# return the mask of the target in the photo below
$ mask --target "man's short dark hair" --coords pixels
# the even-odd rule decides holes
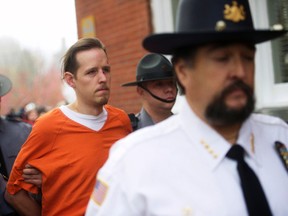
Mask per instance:
[[[62,66],[62,75],[66,72],[68,71],[76,76],[76,72],[79,66],[76,57],[77,53],[78,53],[81,51],[89,50],[94,48],[98,48],[103,50],[105,53],[107,57],[108,57],[106,49],[103,43],[97,38],[84,38],[80,39],[73,45],[69,48],[63,57]]]

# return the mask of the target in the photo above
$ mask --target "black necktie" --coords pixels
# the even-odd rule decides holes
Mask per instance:
[[[239,176],[241,181],[241,185],[242,189],[249,215],[252,216],[268,216],[272,215],[269,205],[261,185],[255,173],[254,172],[248,165],[244,160],[244,150],[240,145],[234,144],[228,152],[226,156],[229,158],[237,161],[237,168]]]

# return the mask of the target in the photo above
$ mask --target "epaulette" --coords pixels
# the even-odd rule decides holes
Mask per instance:
[[[288,173],[288,151],[286,147],[283,143],[279,141],[275,141],[275,148],[283,163]]]

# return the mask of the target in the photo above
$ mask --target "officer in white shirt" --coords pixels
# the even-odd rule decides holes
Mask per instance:
[[[180,0],[178,11],[177,29],[175,33],[170,33],[151,35],[144,39],[143,45],[148,51],[174,55],[172,59],[179,84],[185,97],[182,107],[178,114],[151,127],[136,132],[117,142],[111,150],[109,158],[98,174],[96,184],[87,208],[86,215],[109,216],[156,216],[201,215],[226,216],[265,215],[288,216],[288,158],[287,154],[288,134],[288,125],[281,119],[260,114],[252,114],[255,102],[254,95],[255,45],[281,36],[287,32],[283,30],[254,30],[248,0],[229,1],[225,0]]]

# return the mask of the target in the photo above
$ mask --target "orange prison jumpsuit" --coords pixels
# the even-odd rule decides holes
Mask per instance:
[[[22,172],[24,166],[28,163],[41,171],[42,175],[42,215],[56,216],[69,215],[84,215],[88,201],[94,187],[96,174],[108,157],[109,150],[112,144],[116,141],[124,137],[132,131],[131,125],[127,114],[122,110],[106,105],[107,115],[107,119],[104,125],[99,131],[95,131],[73,121],[64,115],[58,107],[37,120],[30,135],[19,153],[12,170],[7,186],[7,190],[10,194],[14,194],[21,189],[34,193],[38,192],[36,187],[23,181]]]

